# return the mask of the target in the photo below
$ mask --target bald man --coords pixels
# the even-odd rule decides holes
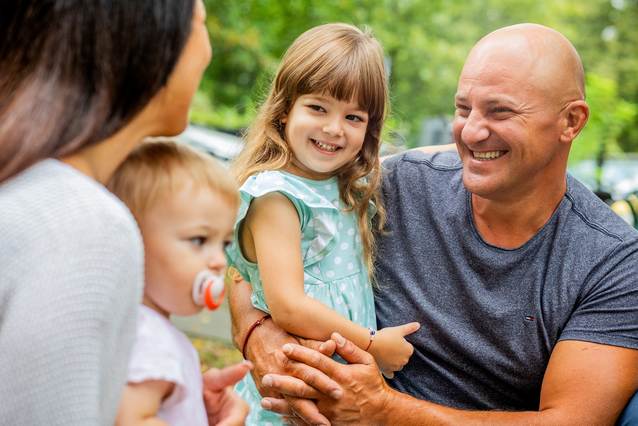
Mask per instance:
[[[380,328],[418,320],[422,329],[408,338],[416,350],[409,363],[387,384],[380,375],[371,356],[336,334],[319,349],[328,354],[335,349],[350,365],[340,364],[312,349],[292,343],[280,344],[293,341],[268,321],[254,331],[246,346],[267,395],[263,406],[313,423],[394,424],[613,424],[638,387],[638,233],[612,213],[597,197],[565,172],[570,146],[588,120],[582,63],[572,44],[561,34],[544,26],[525,24],[504,28],[487,35],[471,50],[459,78],[453,131],[458,153],[428,154],[412,151],[384,161],[383,195],[388,213],[387,233],[380,236],[377,266],[377,321]],[[246,306],[246,287],[236,286],[232,301],[239,345],[249,325],[259,315]],[[321,415],[312,403],[299,397],[315,400]],[[273,390],[288,397],[281,400]]]

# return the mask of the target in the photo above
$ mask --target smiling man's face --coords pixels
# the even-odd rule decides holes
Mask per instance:
[[[463,181],[468,191],[485,198],[503,200],[514,199],[538,186],[560,177],[560,169],[564,175],[565,145],[560,143],[562,97],[548,89],[553,82],[548,81],[547,64],[534,52],[526,37],[511,37],[496,39],[480,44],[470,53],[460,77],[455,100],[455,116],[453,124],[453,133],[463,164]]]

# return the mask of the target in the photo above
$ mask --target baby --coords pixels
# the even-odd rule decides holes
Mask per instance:
[[[220,305],[224,290],[223,276],[226,268],[224,248],[232,238],[232,230],[238,204],[237,186],[226,170],[213,159],[190,148],[173,142],[146,142],[133,152],[117,170],[109,184],[109,189],[124,201],[136,218],[143,237],[145,250],[145,285],[143,303],[139,308],[137,336],[129,364],[128,383],[124,392],[118,415],[118,424],[136,424],[156,418],[153,424],[188,425],[208,425],[203,399],[202,378],[198,355],[186,336],[170,323],[170,314],[184,316],[197,314],[204,306],[214,310]],[[251,367],[246,363],[246,372]]]

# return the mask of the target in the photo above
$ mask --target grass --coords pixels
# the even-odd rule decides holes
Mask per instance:
[[[226,341],[220,339],[189,336],[190,339],[193,345],[199,354],[202,370],[205,371],[212,367],[221,368],[239,362],[243,359],[241,354],[233,345]]]

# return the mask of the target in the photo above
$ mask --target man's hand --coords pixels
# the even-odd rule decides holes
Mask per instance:
[[[212,368],[203,374],[203,380],[204,390],[203,394],[209,425],[234,426],[242,426],[249,411],[249,405],[244,401],[233,391],[232,386],[241,380],[252,367],[252,363],[248,361],[243,362],[221,369]]]
[[[285,401],[285,409],[276,411],[287,418],[297,412],[312,413],[310,417],[316,420],[312,424],[327,424],[327,420],[320,414],[314,402],[310,400],[321,396],[314,389],[308,388],[306,393],[302,392],[296,395],[283,395],[275,390],[268,384],[268,379],[265,384],[262,379],[268,375],[273,375],[287,377],[292,380],[299,380],[292,376],[294,366],[281,349],[287,344],[301,345],[318,350],[330,357],[335,351],[334,343],[328,342],[324,343],[296,338],[290,335],[275,325],[272,321],[268,320],[256,329],[251,336],[246,349],[248,358],[254,361],[255,367],[252,371],[252,375],[258,390],[262,396],[271,397],[272,399]],[[266,404],[263,408],[270,409]],[[292,419],[288,420],[292,423]]]
[[[285,357],[281,349],[285,344],[290,343],[299,344],[299,340],[290,335],[274,324],[272,320],[267,320],[263,324],[256,328],[252,334],[246,347],[246,354],[248,359],[254,361],[254,368],[251,373],[257,388],[262,396],[279,396],[279,394],[274,393],[272,389],[264,389],[262,385],[262,380],[263,376],[269,373],[286,374],[285,365],[281,362]]]
[[[264,385],[269,387],[288,397],[314,397],[321,413],[331,420],[333,424],[349,424],[374,423],[376,417],[383,409],[391,391],[383,379],[372,356],[345,339],[337,333],[333,333],[332,340],[336,346],[336,352],[351,364],[346,365],[339,363],[316,351],[299,345],[288,344],[282,349],[288,360],[288,370],[294,377],[272,374],[264,376]],[[297,407],[292,410],[297,417],[310,424],[330,424],[327,419],[323,420],[315,412]],[[262,402],[263,406],[280,413],[290,413],[291,408],[285,399],[265,398]]]

